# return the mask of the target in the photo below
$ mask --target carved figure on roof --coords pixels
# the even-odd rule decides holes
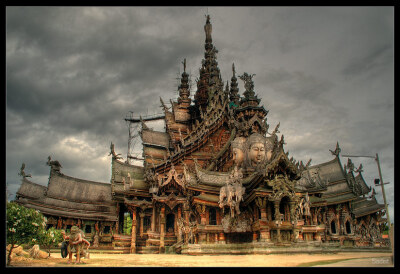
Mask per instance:
[[[252,78],[257,74],[249,74],[245,72],[243,73],[245,74],[237,76],[244,81],[245,90],[249,92],[253,91],[254,89],[254,84]]]
[[[74,250],[76,253],[76,259],[75,263],[79,264],[82,256],[86,258],[88,258],[88,251],[90,244],[84,237],[84,235],[83,231],[79,229],[80,228],[76,226],[72,226],[70,235],[66,235],[64,231],[62,231],[62,234],[65,241],[68,241],[68,246],[67,248],[69,257],[68,260],[69,265],[72,261],[72,254]]]
[[[354,165],[350,158],[348,158],[347,165],[345,165],[345,170],[348,169],[348,172],[353,172],[354,170]]]
[[[248,159],[248,163],[251,167],[255,167],[261,164],[265,161],[266,152],[265,151],[265,144],[266,138],[260,134],[258,133],[253,133],[247,140],[247,147]]]
[[[363,171],[363,166],[361,163],[360,166],[354,171],[358,173],[364,172]]]
[[[338,157],[338,156],[341,151],[340,146],[339,148],[339,144],[337,141],[336,147],[334,151],[330,150],[329,150],[332,154],[333,155],[337,157]]]
[[[48,156],[48,160],[46,164],[50,166],[52,170],[56,171],[60,171],[60,170],[62,167],[60,163],[58,162],[60,161],[55,160],[51,161],[51,156]]]
[[[211,42],[212,40],[211,35],[212,29],[212,25],[210,23],[210,16],[208,15],[206,15],[207,20],[206,21],[206,26],[205,24],[204,28],[206,35],[206,42]]]
[[[22,163],[21,170],[20,168],[20,173],[18,173],[18,175],[23,177],[24,178],[28,177],[32,177],[31,174],[25,174],[25,170],[24,172],[25,167],[25,163]]]
[[[115,159],[122,159],[122,157],[118,156],[122,154],[116,154],[114,149],[114,145],[111,141],[110,148],[110,152],[108,156],[113,155],[111,156]]]

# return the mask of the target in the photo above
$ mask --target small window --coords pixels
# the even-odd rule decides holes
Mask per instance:
[[[110,232],[110,226],[105,226],[103,232],[105,234],[109,234]]]
[[[91,233],[91,225],[85,225],[85,233]]]

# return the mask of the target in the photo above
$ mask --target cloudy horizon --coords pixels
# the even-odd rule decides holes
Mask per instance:
[[[111,175],[110,141],[115,144],[115,150],[126,159],[128,138],[128,128],[124,118],[132,111],[137,115],[148,115],[161,112],[159,96],[166,102],[177,97],[177,79],[182,71],[182,62],[185,57],[193,86],[204,54],[204,30],[206,7],[6,7],[6,182],[10,196],[14,197],[21,183],[18,175],[22,162],[26,165],[25,172],[32,175],[32,182],[47,186],[49,169],[45,164],[49,155],[60,162],[65,175],[109,184]],[[334,150],[338,141],[342,154],[375,156],[379,154],[383,180],[391,183],[385,186],[391,220],[394,223],[394,7],[207,7],[211,17],[213,45],[218,49],[217,59],[223,81],[230,81],[233,62],[238,76],[245,72],[254,74],[255,91],[268,113],[268,123],[272,129],[280,121],[280,132],[285,138],[285,150],[297,160],[306,162],[311,158],[314,165],[334,159],[329,149]],[[368,158],[351,158],[355,166],[363,165],[363,176],[367,184],[374,187],[373,180],[379,176],[376,161]],[[381,188],[376,187],[378,203],[383,203]],[[155,122],[148,124],[162,130],[162,124]],[[240,94],[244,91],[243,82],[239,81]],[[343,166],[348,158],[340,157]],[[196,92],[192,86],[191,96]]]

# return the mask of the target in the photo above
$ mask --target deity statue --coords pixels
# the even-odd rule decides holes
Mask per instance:
[[[72,254],[74,250],[76,253],[76,259],[75,263],[81,263],[80,258],[81,260],[81,256],[88,258],[88,249],[90,245],[90,243],[85,239],[84,238],[84,234],[82,230],[81,230],[76,226],[72,226],[70,235],[65,235],[65,233],[63,230],[62,233],[63,237],[65,241],[68,241],[67,251],[69,256],[68,261],[69,265],[72,261]],[[85,245],[86,246],[86,250],[84,250]]]
[[[263,162],[265,161],[266,155],[265,148],[265,144],[266,138],[260,134],[258,133],[254,133],[247,139],[248,157],[248,164],[253,167],[255,167],[259,165]]]

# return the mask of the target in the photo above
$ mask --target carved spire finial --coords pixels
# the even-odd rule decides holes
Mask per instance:
[[[332,154],[333,155],[337,157],[338,157],[341,151],[340,146],[339,148],[339,144],[337,141],[336,147],[334,151],[330,150],[329,150]]]

